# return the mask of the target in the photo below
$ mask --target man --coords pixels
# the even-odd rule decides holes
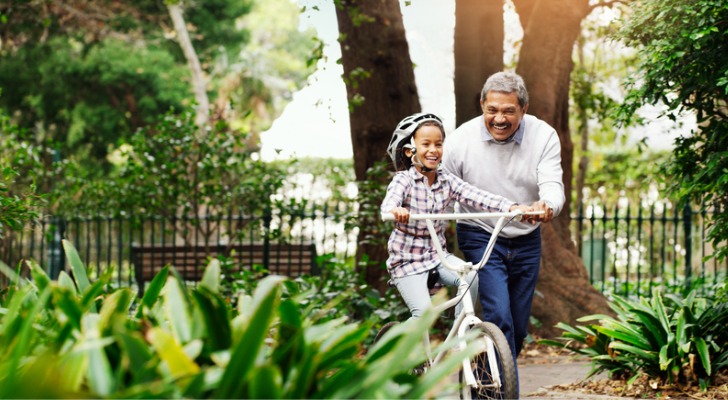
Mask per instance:
[[[443,168],[479,188],[523,204],[530,204],[535,210],[546,212],[529,222],[514,222],[506,226],[500,234],[490,259],[479,272],[479,296],[483,311],[483,319],[498,325],[508,340],[515,362],[526,336],[534,292],[540,267],[541,247],[540,223],[549,221],[561,211],[565,201],[561,162],[559,137],[554,129],[542,120],[527,114],[529,98],[523,79],[515,73],[499,72],[489,77],[482,88],[480,103],[484,114],[462,124],[445,142]],[[475,263],[480,261],[496,220],[464,220],[458,222],[456,229],[459,247],[467,261]],[[472,208],[459,203],[458,212],[476,212]]]

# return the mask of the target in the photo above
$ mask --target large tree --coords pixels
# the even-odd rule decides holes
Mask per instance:
[[[479,104],[481,88],[488,76],[503,69],[504,65],[503,59],[505,34],[503,12],[504,0],[455,0],[456,17],[454,35],[454,48],[455,70],[454,78],[456,113],[456,122],[458,126],[464,122],[478,115],[482,112]]]
[[[573,173],[573,147],[569,126],[569,97],[570,79],[573,66],[572,60],[574,45],[581,32],[581,23],[593,9],[588,0],[565,0],[557,3],[537,0],[513,0],[524,31],[523,40],[518,62],[517,71],[524,79],[529,90],[530,99],[529,112],[547,122],[556,129],[561,140],[563,177],[566,195],[566,203],[559,217],[548,224],[543,224],[543,250],[542,265],[537,286],[538,295],[534,300],[532,315],[542,323],[539,333],[545,336],[550,336],[561,332],[553,326],[560,321],[573,323],[578,318],[587,314],[595,314],[607,311],[606,299],[589,283],[587,273],[571,239],[570,223],[571,200]]]
[[[352,145],[353,146],[355,175],[358,182],[364,182],[367,178],[367,171],[378,162],[387,162],[386,149],[395,126],[405,116],[420,111],[420,105],[400,8],[398,0],[336,0],[336,12],[340,34],[340,42],[349,109]],[[386,259],[386,248],[380,239],[384,232],[377,230],[378,207],[381,197],[375,196],[362,196],[359,209],[372,211],[364,214],[369,218],[360,220],[359,244],[356,258],[363,261],[365,255],[374,262],[362,265],[368,282],[376,287],[382,288],[385,271],[381,262]],[[373,186],[386,186],[388,179],[382,179]]]
[[[575,41],[580,34],[581,22],[593,9],[588,0],[567,0],[559,3],[535,0],[514,0],[524,32],[517,70],[525,79],[531,95],[530,112],[552,125],[560,136],[562,147],[562,162],[567,202],[560,217],[544,227],[544,248],[542,268],[533,314],[543,324],[538,333],[548,336],[559,333],[553,326],[560,321],[572,322],[582,315],[608,311],[605,298],[589,284],[586,271],[571,240],[569,224],[573,148],[568,123],[570,75],[573,67],[572,56]],[[414,81],[409,71],[411,67],[397,0],[383,1],[340,1],[337,10],[341,39],[344,73],[351,109],[350,113],[357,181],[366,179],[365,171],[381,158],[394,124],[402,116],[418,109]],[[503,2],[497,1],[475,3],[461,0],[456,3],[456,21],[462,26],[456,27],[456,75],[456,95],[459,119],[478,114],[473,109],[473,97],[480,89],[486,76],[502,66],[503,52]],[[384,259],[381,242],[373,242],[376,246],[362,246],[360,250],[379,263]],[[485,19],[495,25],[493,32],[479,28]],[[387,120],[388,124],[375,131],[370,124]],[[367,239],[374,233],[362,223]],[[386,76],[396,76],[397,79],[381,80]],[[408,104],[412,108],[401,108],[402,103]],[[487,60],[488,56],[498,61]]]

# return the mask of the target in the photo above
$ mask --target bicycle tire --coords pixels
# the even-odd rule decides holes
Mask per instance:
[[[482,322],[470,328],[480,331],[476,340],[485,340],[489,339],[493,342],[493,346],[497,360],[497,367],[500,373],[500,385],[494,381],[489,369],[487,352],[484,345],[483,350],[470,359],[470,363],[478,383],[478,389],[466,385],[462,371],[460,371],[461,399],[518,399],[518,391],[515,364],[507,340],[501,330],[494,324],[487,322]],[[493,389],[500,386],[500,390]]]
[[[400,323],[396,321],[392,321],[385,324],[378,332],[374,339],[372,344],[376,344],[390,329]],[[414,368],[411,372],[412,375],[420,375],[424,374],[430,362],[426,362]]]
[[[373,343],[377,343],[382,337],[387,332],[394,326],[398,324],[400,322],[394,321],[390,321],[382,326],[382,327],[378,332],[375,337]]]

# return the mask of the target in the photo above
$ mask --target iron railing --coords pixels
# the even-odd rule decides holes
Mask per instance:
[[[119,285],[134,285],[134,272],[130,259],[132,246],[189,244],[268,243],[273,250],[278,243],[313,242],[318,255],[332,255],[338,259],[351,259],[356,251],[357,229],[355,223],[349,223],[357,213],[349,204],[343,203],[336,206],[314,206],[292,212],[275,210],[255,215],[234,214],[189,216],[169,218],[141,218],[126,214],[114,217],[95,216],[64,219],[49,217],[11,234],[6,233],[0,244],[0,260],[11,266],[16,266],[20,259],[35,259],[53,278],[67,268],[61,245],[62,237],[72,242],[92,277],[111,267],[114,271],[114,282]],[[695,210],[689,206],[679,210],[667,207],[602,206],[591,204],[587,207],[579,207],[571,218],[572,238],[583,260],[591,281],[601,292],[630,296],[649,296],[653,287],[662,287],[669,291],[685,290],[698,282],[717,283],[728,275],[728,261],[719,262],[709,257],[714,250],[706,239],[706,219],[718,210]]]
[[[357,228],[348,228],[347,221],[351,212],[346,202],[335,206],[317,206],[286,213],[279,210],[270,210],[253,215],[235,214],[207,214],[196,216],[182,216],[145,218],[127,214],[112,217],[104,216],[64,218],[46,217],[18,232],[7,234],[0,244],[0,260],[13,267],[17,266],[22,259],[31,259],[39,263],[53,279],[62,271],[68,269],[62,246],[62,239],[68,240],[75,248],[91,276],[98,276],[107,269],[114,269],[114,283],[121,286],[135,286],[134,270],[131,260],[133,249],[143,246],[186,246],[195,245],[199,247],[242,244],[264,244],[265,250],[263,268],[268,269],[266,263],[281,264],[277,257],[294,260],[296,255],[291,254],[281,255],[277,250],[280,244],[314,243],[317,255],[331,255],[345,260],[355,256]]]
[[[694,209],[688,205],[679,210],[668,203],[664,206],[639,207],[626,204],[609,208],[598,204],[580,207],[572,218],[572,234],[591,281],[602,292],[634,297],[649,296],[655,286],[672,292],[688,290],[692,287],[707,288],[700,283],[714,284],[725,278],[728,271],[728,259],[721,262],[711,257],[714,253],[712,245],[706,238],[708,217],[719,210]]]

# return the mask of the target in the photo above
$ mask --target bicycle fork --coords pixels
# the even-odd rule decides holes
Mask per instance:
[[[486,353],[488,365],[475,365],[471,362],[472,358],[467,358],[462,361],[462,367],[464,383],[472,388],[479,388],[480,382],[475,378],[474,368],[480,368],[485,369],[491,366],[490,373],[493,389],[499,390],[501,385],[500,372],[496,366],[497,362],[495,348],[493,341],[486,335],[480,335],[476,343],[479,345],[476,354]],[[475,316],[473,301],[467,290],[463,290],[462,296],[463,308],[454,325],[458,329],[453,329],[448,338],[457,330],[460,351],[464,351],[467,346],[467,342],[463,340],[469,329],[478,324],[483,322]],[[468,284],[464,278],[461,284],[461,289],[468,289]]]

